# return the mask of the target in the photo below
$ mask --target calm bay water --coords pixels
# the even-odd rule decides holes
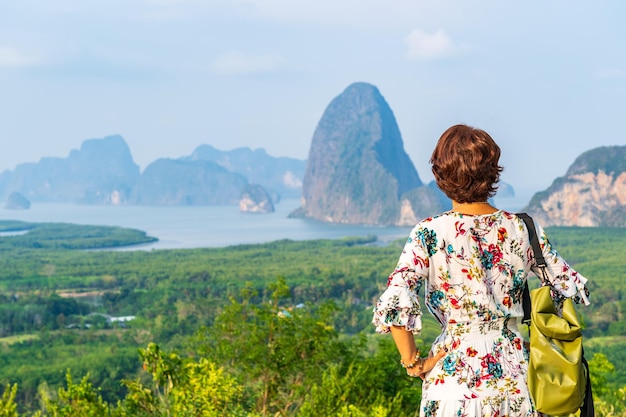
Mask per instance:
[[[145,231],[150,236],[157,237],[160,241],[147,245],[141,245],[128,249],[157,249],[219,247],[241,244],[268,242],[283,239],[300,240],[341,238],[348,236],[359,236],[376,235],[383,242],[407,236],[411,228],[389,227],[373,227],[349,225],[338,225],[302,219],[289,219],[287,215],[299,206],[299,199],[286,199],[277,204],[275,212],[269,214],[241,213],[237,206],[144,207],[136,206],[102,206],[42,203],[32,203],[30,210],[12,210],[0,209],[0,220],[20,220],[30,222],[56,222],[127,227]]]
[[[150,236],[156,237],[160,241],[147,245],[135,246],[124,250],[168,249],[210,247],[222,247],[240,244],[263,243],[283,239],[300,240],[323,239],[335,239],[350,236],[364,237],[370,235],[376,235],[382,244],[397,239],[407,237],[412,227],[384,227],[330,224],[311,220],[287,218],[288,214],[299,206],[299,199],[285,199],[276,205],[276,212],[268,214],[240,213],[237,206],[154,207],[132,206],[97,206],[68,204],[32,203],[30,210],[12,210],[0,209],[0,220],[20,220],[30,222],[56,222],[127,227],[144,231]],[[503,209],[514,210],[509,200],[509,206],[500,205]]]

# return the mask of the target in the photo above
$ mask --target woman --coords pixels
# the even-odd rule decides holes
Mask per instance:
[[[502,169],[499,165],[500,149],[487,132],[464,125],[455,125],[445,131],[437,143],[430,160],[437,185],[453,201],[452,210],[421,221],[412,230],[395,269],[388,279],[387,288],[380,298],[375,309],[373,323],[379,333],[391,333],[401,357],[401,364],[410,376],[423,378],[423,384],[420,416],[536,416],[526,384],[527,358],[522,337],[517,327],[523,315],[522,294],[528,273],[537,271],[525,224],[516,215],[493,207],[487,200],[495,194]],[[548,279],[542,285],[550,285],[554,289],[557,302],[567,297],[588,304],[585,278],[570,267],[550,244],[542,228],[536,225],[543,253],[548,265]],[[413,337],[421,331],[421,310],[417,292],[425,285],[425,305],[442,327],[442,332],[435,341],[427,358],[421,358]]]

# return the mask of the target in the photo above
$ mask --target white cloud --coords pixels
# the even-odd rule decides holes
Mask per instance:
[[[442,58],[450,55],[454,52],[454,47],[450,38],[446,35],[444,31],[440,29],[431,34],[425,32],[419,29],[414,29],[406,38],[405,40],[408,46],[407,55],[410,58],[417,59],[432,60]]]
[[[19,51],[15,48],[0,45],[0,68],[16,68],[25,67],[31,65],[35,62],[35,59],[24,54]]]
[[[258,55],[247,55],[237,51],[231,51],[216,58],[212,63],[211,67],[216,73],[230,75],[240,75],[272,72],[279,68],[283,61],[282,56],[270,54]]]

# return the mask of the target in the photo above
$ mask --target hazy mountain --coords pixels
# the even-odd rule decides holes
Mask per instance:
[[[26,210],[30,208],[31,203],[25,197],[20,194],[16,192],[12,192],[7,199],[4,208],[12,210]]]
[[[413,164],[404,149],[400,132],[393,112],[376,87],[366,83],[354,83],[346,88],[341,94],[330,102],[317,126],[312,139],[303,186],[302,207],[291,215],[295,217],[301,216],[329,222],[361,224],[402,225],[414,223],[418,218],[436,213],[443,208],[441,194],[423,185]]]
[[[197,147],[190,156],[180,159],[187,160],[204,160],[214,162],[232,172],[241,174],[250,180],[263,186],[267,191],[277,193],[283,197],[301,197],[302,183],[306,166],[306,161],[285,157],[275,157],[268,155],[264,149],[239,148],[228,151],[221,151],[207,144]]]
[[[557,178],[547,190],[534,194],[528,206],[523,209],[536,218],[542,225],[575,226],[611,226],[626,227],[626,146],[611,146],[592,149],[580,155],[569,168],[564,176]]]
[[[198,146],[190,156],[177,159],[163,158],[153,162],[141,174],[124,139],[118,135],[86,140],[65,158],[42,158],[38,163],[23,163],[0,174],[0,199],[24,206],[29,202],[72,202],[94,204],[177,205],[239,205],[246,211],[270,211],[280,194],[291,197],[302,194],[302,207],[290,215],[338,223],[411,226],[421,219],[451,208],[450,200],[432,183],[424,185],[404,148],[403,141],[392,110],[376,87],[366,83],[353,83],[328,104],[314,132],[307,161],[272,157],[261,149],[238,148],[231,151],[220,151],[209,145]],[[557,178],[547,190],[535,194],[525,210],[543,225],[626,226],[626,145],[592,149],[579,156],[563,177]],[[514,190],[507,184],[501,184],[499,197],[514,196]]]
[[[12,171],[5,171],[0,178],[0,198],[4,200],[13,192],[17,192],[32,202],[75,202],[93,204],[116,204],[123,203],[139,176],[139,168],[134,162],[127,144],[121,136],[116,135],[98,139],[85,140],[79,150],[72,150],[66,158],[43,158],[37,163],[24,163],[19,165]]]
[[[6,170],[0,176],[0,200],[6,201],[13,192],[33,202],[67,202],[95,204],[180,205],[237,205],[248,182],[247,177],[254,178],[255,182],[263,182],[255,189],[266,187],[274,203],[280,200],[280,194],[299,197],[305,162],[290,158],[277,158],[270,156],[262,149],[252,151],[246,148],[241,148],[230,151],[220,151],[208,145],[199,146],[191,156],[176,160],[164,158],[153,162],[141,173],[134,162],[127,144],[121,136],[116,135],[98,139],[90,139],[83,142],[80,149],[71,151],[67,158],[42,158],[39,162],[18,164],[13,171]]]
[[[244,187],[248,184],[248,180],[242,175],[233,173],[213,162],[201,160],[194,161],[162,158],[148,165],[137,182],[129,199],[129,204],[140,205],[234,205],[238,204]]]
[[[496,197],[501,198],[511,198],[515,197],[515,191],[512,185],[509,184],[504,182],[500,181],[498,185],[497,193]]]

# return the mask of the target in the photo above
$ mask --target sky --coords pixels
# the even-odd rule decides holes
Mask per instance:
[[[0,173],[21,163],[38,161],[43,157],[65,157],[85,140],[122,134],[141,170],[158,158],[176,158],[191,154],[198,145],[209,144],[224,151],[240,147],[264,148],[270,155],[307,159],[314,130],[328,104],[354,81],[375,84],[394,112],[406,150],[424,182],[432,180],[428,160],[439,135],[452,124],[465,123],[488,131],[502,149],[503,179],[521,193],[541,192],[566,171],[580,153],[601,146],[626,145],[626,1],[534,0],[523,1],[479,0],[22,0],[0,2]]]

